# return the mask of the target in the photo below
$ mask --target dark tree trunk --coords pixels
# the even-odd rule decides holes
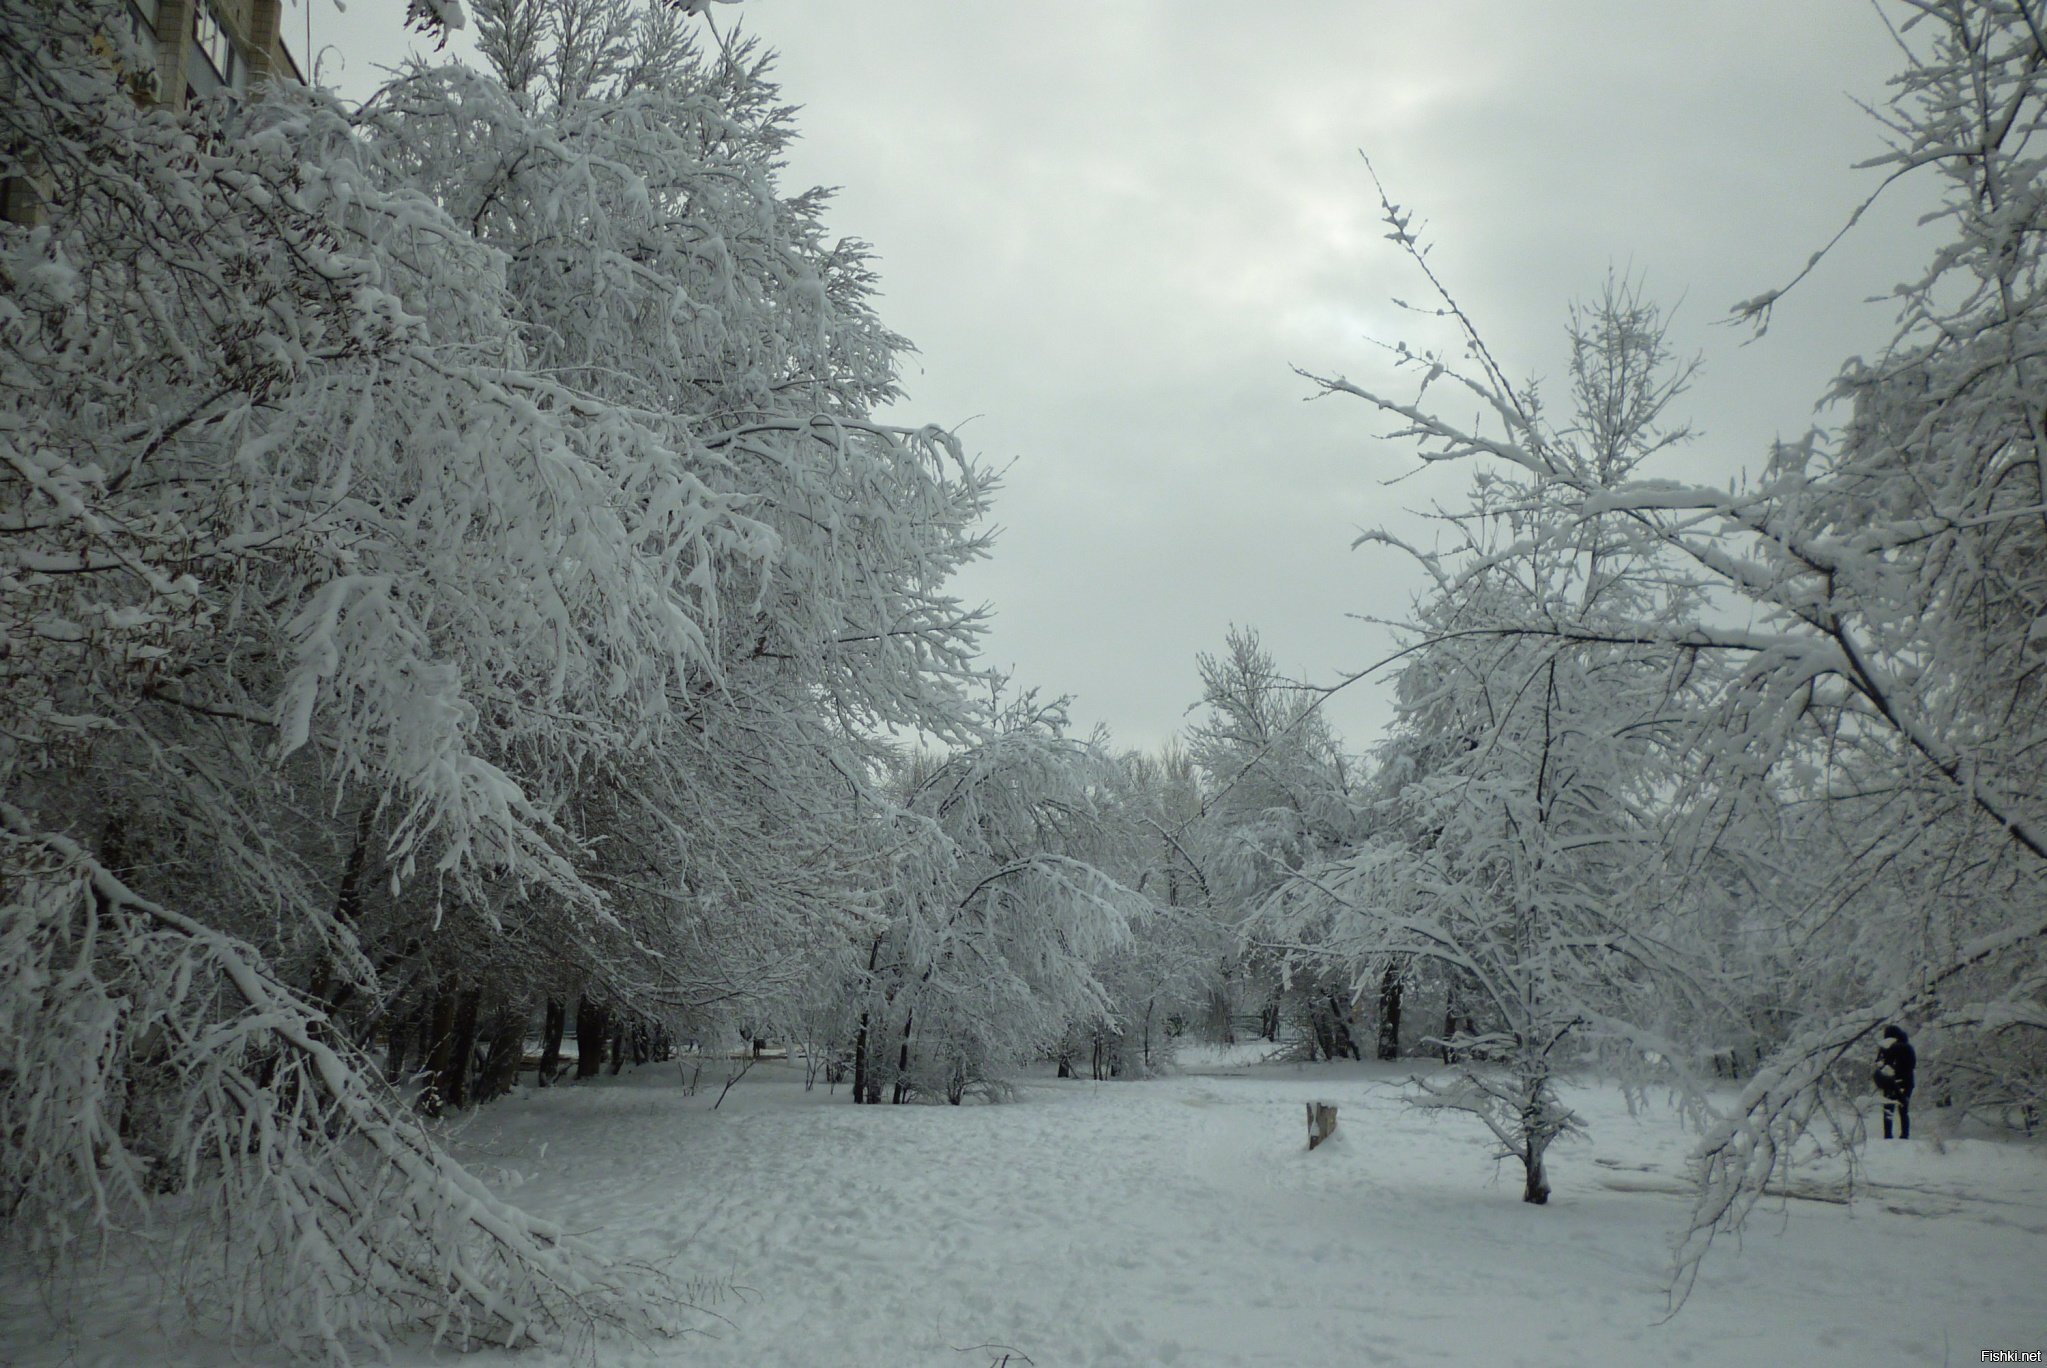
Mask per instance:
[[[1269,1042],[1276,1042],[1281,1013],[1279,1004],[1275,1001],[1267,1004],[1260,1012],[1260,1027],[1261,1037]]]
[[[1328,999],[1332,1029],[1332,1041],[1338,1052],[1331,1057],[1345,1057],[1355,1060],[1361,1060],[1362,1054],[1350,1025],[1350,1014],[1332,993]]]
[[[416,1056],[424,1068],[427,1051],[430,1047],[430,1023],[432,1008],[432,996],[424,993],[406,1010],[400,1011],[395,1003],[391,1005],[388,1026],[387,1079],[394,1087],[406,1081],[408,1060]]]
[[[579,996],[576,1011],[578,1058],[576,1075],[578,1079],[597,1076],[602,1070],[604,1048],[609,1028],[608,1012],[586,992]]]
[[[429,1072],[433,1067],[433,1057],[444,1032],[436,1028],[443,988],[439,986],[428,989],[422,999],[414,1019],[417,1030],[414,1052],[418,1061],[417,1072]],[[452,1010],[447,1017],[447,1027],[452,1028]]]
[[[566,1028],[566,1008],[560,1000],[551,997],[546,1000],[543,1031],[543,1049],[537,1076],[538,1087],[550,1087],[561,1067],[561,1048]]]
[[[508,1003],[499,1007],[491,1016],[486,1033],[486,1057],[477,1074],[471,1102],[478,1105],[509,1093],[516,1087],[518,1075],[523,1062],[528,1016],[523,1006]]]
[[[402,1080],[407,1055],[408,1037],[415,1032],[415,1022],[393,1014],[387,1021],[387,1041],[386,1080],[395,1086]]]
[[[1551,1190],[1547,1180],[1545,1158],[1539,1151],[1533,1151],[1524,1160],[1526,1179],[1523,1199],[1525,1203],[1542,1205],[1547,1203]]]
[[[915,1011],[911,1010],[906,1015],[897,1071],[897,1076],[892,1092],[892,1103],[899,1105],[905,1101],[909,1094],[910,1044]]]
[[[1445,1013],[1442,1037],[1442,1058],[1445,1063],[1458,1063],[1459,1053],[1450,1042],[1457,1032],[1458,1018],[1457,980],[1453,977],[1446,983]]]
[[[456,1002],[453,1025],[453,1044],[446,1067],[442,1075],[441,1090],[443,1098],[448,1105],[461,1109],[473,1104],[472,1076],[479,1031],[481,989],[471,988],[460,993]]]
[[[454,1068],[456,1041],[457,994],[453,979],[444,979],[434,991],[431,1009],[424,1017],[426,1025],[422,1038],[421,1059],[428,1080],[420,1098],[420,1108],[429,1116],[439,1115],[444,1105],[451,1103],[447,1081]]]
[[[1382,978],[1380,988],[1377,1057],[1381,1060],[1393,1060],[1399,1058],[1399,1049],[1403,988],[1400,976],[1395,966],[1389,964]]]
[[[610,1017],[609,1047],[610,1059],[609,1071],[614,1077],[621,1073],[624,1064],[626,1049],[627,1023],[622,1013],[613,1013]]]
[[[1310,1012],[1311,1050],[1311,1059],[1332,1060],[1337,1057],[1333,1024],[1323,1008],[1317,1004]]]
[[[359,813],[354,838],[345,860],[336,900],[335,917],[340,926],[353,929],[359,922],[362,902],[362,884],[374,823],[376,804],[365,801]],[[311,984],[311,998],[324,1009],[331,1012],[338,1006],[333,961],[323,954],[316,963]]]
[[[1105,1038],[1104,1049],[1107,1076],[1110,1080],[1121,1078],[1124,1072],[1124,1063],[1123,1048],[1126,1038],[1121,1032],[1112,1032]]]
[[[854,1046],[852,1099],[856,1105],[866,1104],[871,1100],[868,1095],[869,1073],[869,1015],[863,1011],[860,1017]]]
[[[879,1082],[870,1059],[870,1014],[863,1008],[856,1033],[853,1055],[853,1099],[856,1105],[873,1104],[879,1102]],[[881,940],[878,936],[871,940],[865,978],[860,986],[864,998],[873,991]]]

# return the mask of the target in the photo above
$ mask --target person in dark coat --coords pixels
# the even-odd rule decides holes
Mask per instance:
[[[1896,1025],[1885,1026],[1872,1078],[1882,1098],[1884,1139],[1893,1139],[1893,1116],[1897,1122],[1897,1139],[1909,1139],[1909,1101],[1915,1085],[1916,1054],[1904,1030]]]

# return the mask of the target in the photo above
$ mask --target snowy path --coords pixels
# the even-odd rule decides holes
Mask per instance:
[[[1517,1175],[1495,1167],[1475,1123],[1406,1113],[1379,1066],[1261,1067],[1141,1083],[1036,1082],[1007,1107],[861,1108],[802,1089],[797,1070],[763,1064],[712,1112],[716,1086],[685,1098],[671,1068],[493,1104],[468,1124],[459,1148],[523,1202],[632,1257],[672,1261],[716,1318],[685,1339],[601,1346],[601,1364],[985,1368],[1009,1349],[1036,1365],[1704,1365],[1845,1364],[1856,1368],[1978,1362],[1982,1348],[2047,1349],[2047,1156],[2037,1147],[1976,1142],[1874,1146],[1864,1176],[1879,1183],[1851,1205],[1797,1200],[1760,1211],[1741,1244],[1717,1251],[1686,1311],[1661,1326],[1667,1243],[1686,1209],[1677,1172],[1687,1139],[1666,1112],[1630,1118],[1610,1089],[1576,1090],[1593,1138],[1556,1152],[1550,1207],[1522,1205]],[[201,1350],[170,1359],[127,1334],[73,1362],[220,1362]],[[1342,1105],[1341,1129],[1329,1145],[1305,1152],[1302,1102],[1317,1097]],[[561,1356],[488,1353],[466,1363],[541,1368]],[[26,1364],[59,1361],[0,1335]],[[452,1361],[417,1350],[403,1364]]]

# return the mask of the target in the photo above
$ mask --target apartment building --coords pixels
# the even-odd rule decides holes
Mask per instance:
[[[141,73],[130,85],[138,101],[177,109],[224,89],[244,91],[269,78],[304,82],[304,66],[288,44],[292,26],[303,35],[308,0],[124,0],[134,38],[145,52],[155,50],[155,69]],[[38,175],[0,177],[0,219],[31,224],[39,218],[47,189]]]
[[[303,7],[313,0],[126,0],[137,38],[157,51],[156,83],[149,95],[175,109],[225,88],[241,90],[271,78],[304,82],[304,67],[288,46],[290,20],[303,19]]]

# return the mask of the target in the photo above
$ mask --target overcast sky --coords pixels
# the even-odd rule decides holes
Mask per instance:
[[[1419,579],[1392,551],[1350,548],[1360,530],[1385,524],[1428,538],[1409,510],[1458,498],[1465,476],[1440,471],[1388,486],[1415,463],[1361,404],[1315,401],[1293,366],[1389,385],[1381,342],[1423,335],[1390,301],[1421,298],[1422,282],[1388,241],[1360,152],[1425,224],[1433,261],[1514,374],[1538,378],[1563,403],[1566,309],[1617,270],[1675,308],[1674,341],[1706,364],[1686,408],[1702,435],[1663,475],[1725,478],[1815,422],[1814,404],[1846,356],[1878,351],[1891,330],[1886,293],[1927,254],[1913,221],[1929,190],[1880,204],[1827,264],[1787,299],[1761,341],[1719,323],[1731,303],[1787,282],[1873,188],[1882,130],[1854,102],[1880,100],[1899,53],[1867,0],[1544,0],[1263,0],[1048,0],[1000,5],[941,0],[748,0],[712,12],[720,34],[752,33],[777,50],[785,97],[802,107],[786,187],[839,186],[833,226],[877,248],[886,323],[916,342],[899,419],[957,426],[969,448],[1007,471],[996,556],[961,579],[962,595],[996,608],[989,655],[1026,684],[1073,696],[1078,724],[1108,723],[1119,745],[1155,746],[1184,726],[1198,693],[1195,654],[1218,649],[1231,622],[1256,627],[1282,666],[1324,683],[1386,655],[1393,637],[1355,615],[1400,616]],[[399,0],[351,0],[346,14],[312,12],[324,81],[366,94],[374,61],[396,58]],[[1332,700],[1329,713],[1352,748],[1369,747],[1388,716],[1384,691],[1364,684]]]

